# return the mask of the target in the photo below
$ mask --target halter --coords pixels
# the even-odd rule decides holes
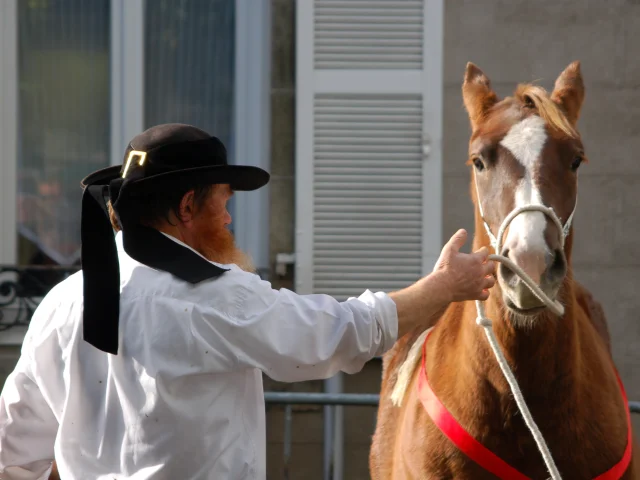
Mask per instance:
[[[541,205],[529,205],[518,208],[512,211],[504,220],[496,238],[493,234],[484,216],[477,180],[477,173],[474,169],[474,181],[476,189],[477,202],[483,224],[492,246],[496,254],[500,254],[504,232],[509,223],[519,214],[525,211],[540,211],[550,217],[562,233],[561,240],[562,247],[564,248],[564,243],[571,229],[573,218],[577,208],[577,194],[574,207],[565,224],[563,226],[552,208]]]

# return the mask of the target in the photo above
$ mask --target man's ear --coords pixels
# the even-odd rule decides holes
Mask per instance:
[[[195,213],[195,196],[194,190],[190,190],[183,195],[180,203],[178,215],[180,221],[184,223],[192,220]]]

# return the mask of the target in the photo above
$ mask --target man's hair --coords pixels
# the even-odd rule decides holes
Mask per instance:
[[[215,185],[209,184],[206,185],[198,184],[184,186],[178,189],[160,191],[144,195],[136,196],[123,208],[127,208],[127,218],[136,223],[146,225],[153,226],[164,220],[171,223],[170,214],[172,211],[176,217],[179,217],[179,210],[181,201],[185,194],[192,190],[194,191],[194,204],[196,209],[201,208],[209,196]],[[110,220],[113,228],[117,231],[121,231],[121,225],[109,199],[107,204]]]

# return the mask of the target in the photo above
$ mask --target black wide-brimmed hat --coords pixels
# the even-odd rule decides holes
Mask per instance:
[[[119,341],[118,330],[120,284],[118,260],[114,235],[105,201],[109,199],[120,221],[125,251],[134,259],[153,268],[166,271],[183,280],[193,283],[220,276],[225,270],[172,241],[156,230],[128,220],[127,211],[140,195],[155,193],[196,185],[229,184],[233,190],[242,191],[256,190],[268,183],[270,175],[262,169],[254,166],[228,164],[226,148],[219,139],[193,126],[182,124],[163,124],[151,128],[132,139],[126,149],[122,165],[99,170],[85,177],[81,183],[83,189],[81,230],[84,297],[83,328],[85,341],[108,353],[117,354]]]
[[[193,126],[182,124],[164,124],[152,127],[135,137],[127,147],[122,165],[109,167],[96,171],[81,181],[82,186],[99,184],[108,185],[112,180],[120,178],[124,180],[130,178],[130,184],[135,186],[136,193],[152,189],[156,190],[158,185],[167,186],[183,180],[197,179],[204,183],[220,184],[224,183],[229,184],[233,190],[250,191],[264,186],[269,180],[269,174],[262,169],[254,166],[236,165],[228,165],[226,148],[219,139]]]

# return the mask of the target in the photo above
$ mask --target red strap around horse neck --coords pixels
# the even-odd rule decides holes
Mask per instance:
[[[418,385],[418,395],[426,411],[434,423],[447,438],[461,451],[476,463],[499,478],[505,480],[532,480],[520,472],[497,456],[470,435],[457,421],[441,402],[433,391],[429,383],[426,371],[426,346],[431,330],[426,336],[423,346],[421,367]],[[630,464],[632,453],[632,440],[631,419],[629,410],[627,407],[627,445],[620,461],[606,472],[598,476],[593,480],[619,480]],[[620,386],[625,407],[629,404],[625,389],[617,371],[614,366],[615,372]]]

